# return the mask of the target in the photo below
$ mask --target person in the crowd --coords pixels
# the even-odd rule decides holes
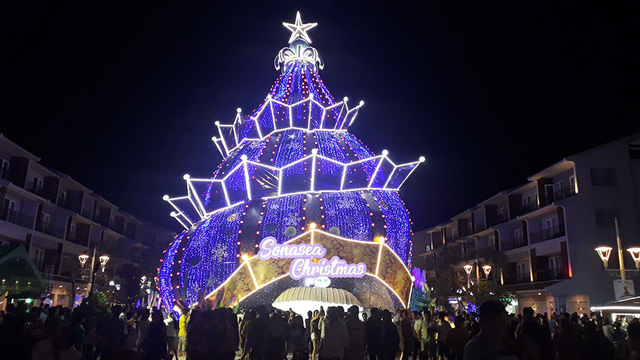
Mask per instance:
[[[381,315],[376,307],[370,309],[371,315],[365,324],[365,332],[367,348],[368,355],[370,360],[377,360],[380,345],[379,341],[380,337],[380,331]]]
[[[284,317],[278,311],[273,311],[270,315],[270,325],[267,329],[264,336],[263,357],[266,360],[278,360],[283,359],[286,354],[285,347],[287,336],[287,323]]]
[[[585,323],[584,328],[585,332],[584,341],[585,350],[584,355],[584,359],[589,360],[614,360],[614,354],[613,343],[607,339],[603,332],[598,330],[594,321],[589,321]]]
[[[465,347],[463,360],[492,360],[496,359],[513,360],[517,360],[517,348],[514,344],[510,343],[506,335],[507,327],[507,314],[503,305],[499,301],[490,300],[483,303],[479,309],[479,320],[480,332],[469,341]]]
[[[291,321],[289,337],[291,344],[292,356],[292,360],[309,360],[309,340],[310,336],[308,326],[306,329],[303,325],[303,318],[299,315],[295,315]]]
[[[603,320],[603,324],[602,329],[603,333],[607,339],[613,343],[614,339],[614,330],[613,328],[611,319],[608,317],[604,317]]]
[[[341,315],[340,308],[333,307],[329,307],[324,321],[320,322],[321,337],[322,341],[322,346],[320,350],[320,360],[338,359],[341,360],[345,358],[345,351],[349,342],[349,335],[345,324],[341,319]]]
[[[367,322],[368,318],[368,314],[365,312],[363,312],[362,315],[362,320],[365,324]]]
[[[125,324],[119,317],[121,308],[118,304],[111,308],[111,316],[103,320],[99,327],[99,333],[101,340],[100,352],[102,357],[108,357],[112,351],[113,352],[124,345]]]
[[[440,312],[438,316],[439,320],[437,323],[437,339],[438,355],[440,359],[444,360],[445,358],[449,359],[449,352],[448,347],[446,342],[448,334],[451,329],[451,326],[447,319],[447,314],[444,312]]]
[[[383,310],[381,314],[381,320],[379,326],[379,332],[377,354],[379,360],[394,360],[399,352],[399,344],[400,338],[396,326],[393,324],[391,312],[387,310]]]
[[[311,330],[312,352],[312,360],[316,360],[320,350],[321,340],[321,333],[319,325],[321,320],[322,322],[325,314],[323,310],[314,310],[314,316],[311,321]]]
[[[307,317],[304,321],[304,327],[310,332],[311,325],[311,321],[313,317],[313,313],[310,309],[307,313]]]
[[[422,360],[426,359],[426,353],[425,349],[426,341],[426,323],[423,319],[422,314],[418,311],[414,311],[413,314],[414,321],[413,324],[414,346],[413,351],[413,360]]]
[[[464,325],[464,320],[462,316],[456,316],[454,322],[454,328],[449,331],[446,338],[446,344],[449,351],[449,360],[463,360],[464,350],[465,347],[470,338],[469,333]]]
[[[477,314],[474,312],[470,312],[468,315],[468,322],[466,327],[470,334],[471,338],[475,337],[480,331],[480,326],[477,320]]]
[[[257,315],[256,319],[252,320],[249,325],[245,342],[245,347],[244,351],[251,360],[263,360],[263,349],[266,330],[271,326],[271,322],[268,316],[265,306],[261,305],[256,308]]]
[[[137,328],[136,326],[137,336],[135,345],[138,350],[142,349],[148,333],[149,323],[149,319],[150,313],[148,309],[144,308],[139,310],[138,315]]]
[[[163,320],[163,316],[161,311],[157,309],[153,309],[152,316],[152,320],[149,324],[146,336],[142,345],[142,349],[144,353],[144,360],[164,360],[167,354],[167,335],[166,326]]]
[[[187,325],[189,321],[190,313],[190,309],[186,308],[180,316],[179,321],[179,327],[178,336],[179,340],[178,347],[178,356],[186,356],[186,351]]]
[[[174,313],[170,311],[167,315],[165,322],[167,334],[166,333],[167,339],[167,353],[172,355],[171,359],[174,357],[178,360],[178,341],[179,321],[176,320]]]
[[[553,345],[548,325],[541,325],[539,320],[534,317],[534,310],[528,306],[523,309],[523,320],[518,326],[516,331],[518,343],[521,350],[521,357],[526,360],[538,360],[555,359],[556,352]]]
[[[635,318],[629,322],[626,331],[628,335],[627,349],[625,359],[632,360],[640,360],[640,321],[636,318]]]
[[[553,339],[557,352],[557,360],[577,360],[582,359],[582,338],[578,330],[571,326],[569,320],[564,317],[560,317],[558,329],[554,332]]]
[[[402,352],[402,360],[409,360],[413,352],[414,342],[413,329],[413,325],[412,312],[406,309],[402,309],[400,313],[399,330],[399,334],[401,338]]]
[[[246,348],[247,349],[245,345],[248,331],[251,321],[255,319],[257,315],[254,310],[249,310],[244,313],[244,316],[242,322],[240,326],[240,347],[242,350],[241,358],[243,359],[249,356],[245,352]]]
[[[348,310],[346,325],[349,338],[349,343],[347,351],[347,360],[364,360],[366,355],[366,348],[365,325],[359,318],[359,307],[353,304]]]

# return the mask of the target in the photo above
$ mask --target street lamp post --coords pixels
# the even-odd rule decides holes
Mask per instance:
[[[95,246],[93,249],[93,254],[91,257],[90,280],[90,284],[89,293],[93,292],[94,288],[96,274],[101,268],[103,273],[107,263],[110,259],[108,255],[105,254],[100,256],[98,259],[99,261],[99,266],[97,266],[96,261],[96,252],[97,250]],[[88,260],[90,256],[87,254],[82,254],[77,257],[83,269]]]
[[[470,275],[473,269],[473,266],[468,264],[466,265],[463,266],[463,267],[467,275],[467,289],[471,288],[470,287]]]
[[[614,220],[616,236],[616,240],[617,250],[618,256],[620,277],[622,281],[626,281],[626,271],[624,263],[623,253],[621,244],[621,240],[619,232],[618,221],[617,217]],[[603,263],[605,270],[608,270],[609,261],[613,248],[606,246],[600,246],[595,249]],[[640,270],[640,247],[633,247],[626,250],[630,253],[636,264],[636,269]]]

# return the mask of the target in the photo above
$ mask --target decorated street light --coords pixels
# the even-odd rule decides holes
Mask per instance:
[[[100,263],[101,269],[102,267],[102,272],[104,272],[107,262],[110,260],[109,256],[105,255],[103,255],[99,257]]]
[[[595,249],[597,252],[602,261],[605,268],[606,269],[608,269],[608,264],[612,249],[611,247],[604,246],[600,246]]]
[[[638,270],[640,270],[640,247],[633,247],[626,250],[631,254],[631,255],[635,263],[637,271]]]
[[[89,259],[89,255],[84,253],[80,255],[79,254],[78,258],[81,264],[81,267],[84,268],[84,266],[88,260]]]
[[[94,247],[92,256],[87,255],[89,254],[84,253],[78,256],[79,263],[80,262],[82,269],[91,257],[90,279],[91,287],[89,293],[93,291],[95,280],[96,274],[100,268],[104,271],[107,263],[111,258],[105,254],[96,259],[96,248]],[[96,267],[96,260],[98,260],[100,265]]]
[[[470,288],[470,275],[473,269],[473,266],[468,264],[466,265],[463,266],[463,267],[467,275],[467,288]]]
[[[482,268],[484,272],[487,279],[488,279],[490,273],[492,269],[493,268],[489,265],[486,265],[482,266]]]

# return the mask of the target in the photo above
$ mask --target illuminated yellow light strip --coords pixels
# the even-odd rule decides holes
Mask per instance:
[[[256,288],[257,289],[261,287],[259,286],[253,271],[251,265],[248,260],[246,261],[245,261],[249,270],[251,276],[253,280],[254,284]]]
[[[379,249],[377,257],[377,261],[376,265],[375,276],[377,277],[379,273],[379,269],[381,260],[382,251],[383,247],[383,243],[380,243]]]

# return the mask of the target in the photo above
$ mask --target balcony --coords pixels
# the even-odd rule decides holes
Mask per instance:
[[[539,270],[535,273],[537,282],[538,281],[547,281],[564,279],[566,278],[564,275],[563,270],[560,266],[556,268]]]
[[[35,194],[40,196],[44,196],[44,192],[43,187],[41,182],[27,182],[25,186],[25,189]]]
[[[512,240],[512,242],[513,248],[517,248],[522,247],[528,245],[524,236],[520,236],[518,237],[514,237]]]
[[[520,216],[529,213],[538,209],[539,209],[539,207],[537,203],[533,202],[528,204],[524,204],[517,208],[516,212],[518,216]]]
[[[528,272],[526,273],[512,273],[504,274],[503,276],[505,286],[506,285],[529,283],[531,282],[530,275]]]
[[[554,201],[559,200],[575,195],[576,193],[575,187],[572,187],[568,186],[558,189],[557,188],[554,192]]]
[[[551,269],[546,269],[538,270],[534,272],[534,276],[535,282],[552,281],[565,279],[567,278],[563,273],[562,268],[553,268]],[[511,273],[503,275],[504,283],[506,285],[522,284],[527,283],[531,283],[531,280],[529,272],[524,273]]]
[[[92,214],[91,210],[85,209],[83,209],[81,213],[82,216],[90,220],[92,220]]]
[[[541,231],[532,232],[530,235],[530,239],[531,243],[536,243],[564,236],[565,232],[564,226],[557,225],[552,227],[540,230]]]
[[[87,246],[88,244],[88,233],[83,235],[82,233],[79,233],[75,231],[70,231],[68,235],[67,240],[76,244],[82,245],[83,246]]]
[[[45,222],[41,220],[40,220],[36,223],[36,227],[35,230],[39,231],[58,238],[63,239],[64,239],[64,235],[65,229],[63,228],[58,227],[54,226],[49,222]]]
[[[25,214],[18,212],[12,209],[4,208],[0,214],[0,219],[17,225],[31,229],[33,228],[34,218]]]
[[[501,223],[508,221],[509,219],[508,215],[505,213],[499,213],[497,216],[498,224]]]

